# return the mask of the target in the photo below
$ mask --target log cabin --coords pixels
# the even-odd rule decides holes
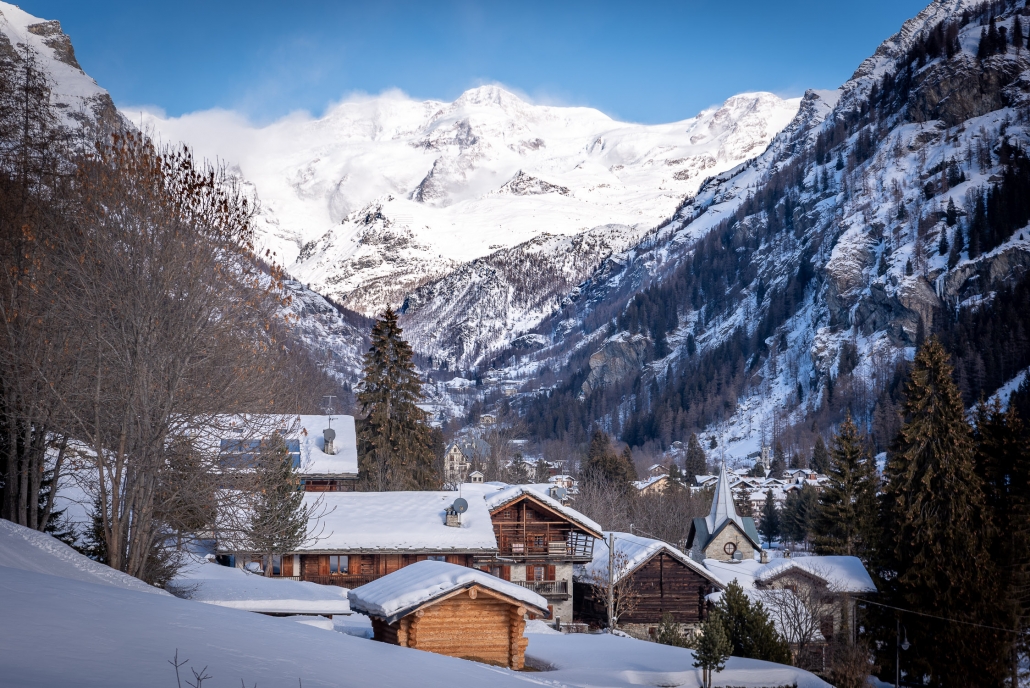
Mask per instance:
[[[616,594],[619,601],[617,628],[639,639],[652,639],[667,613],[684,634],[691,635],[707,617],[706,596],[725,587],[720,579],[682,552],[665,542],[627,533],[604,533],[614,538],[614,555],[610,558],[614,563]],[[574,620],[595,627],[607,627],[607,586],[610,551],[607,540],[598,540],[592,562],[576,567],[576,583],[574,601]]]
[[[494,558],[478,558],[477,565],[482,569],[540,594],[548,600],[552,618],[569,622],[573,616],[573,566],[577,563],[585,563],[592,560],[595,539],[601,537],[601,528],[599,524],[531,486],[517,485],[483,493],[491,517],[497,552]]]
[[[392,644],[519,670],[523,669],[527,642],[524,633],[527,612],[546,617],[546,600],[532,591],[477,570],[437,561],[422,561],[348,592],[351,609],[371,617],[375,640]]]

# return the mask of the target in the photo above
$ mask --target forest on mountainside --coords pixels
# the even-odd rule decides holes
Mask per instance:
[[[621,332],[645,335],[650,342],[641,371],[582,394],[588,372],[585,355],[573,354],[555,387],[526,401],[523,410],[532,436],[584,444],[592,428],[601,427],[633,446],[656,443],[663,447],[728,419],[743,399],[761,391],[787,365],[795,382],[774,417],[772,432],[792,454],[810,455],[815,438],[841,422],[849,409],[868,432],[876,451],[886,451],[898,430],[901,385],[908,368],[903,352],[936,333],[954,360],[959,388],[967,405],[992,392],[1030,364],[1026,309],[1027,279],[1019,258],[995,288],[987,286],[995,279],[974,261],[956,269],[981,271],[979,281],[967,277],[961,303],[948,299],[908,330],[895,324],[896,312],[875,305],[847,313],[834,303],[833,278],[826,267],[840,238],[835,212],[868,198],[866,189],[882,188],[891,209],[890,224],[869,232],[880,239],[871,280],[882,280],[896,254],[904,267],[903,274],[931,282],[928,265],[938,256],[949,256],[949,271],[961,260],[983,259],[1024,232],[1030,216],[1030,164],[1022,144],[1030,113],[1026,99],[1015,101],[1010,88],[1025,65],[1027,36],[1015,29],[1001,45],[995,18],[1026,15],[1023,7],[1005,0],[982,4],[927,28],[865,94],[853,98],[813,133],[805,129],[774,145],[768,172],[737,208],[691,245],[672,256],[674,268],[664,268],[617,312],[604,311],[608,320],[596,324],[608,336]],[[896,353],[860,353],[853,341],[842,344],[835,363],[827,370],[796,370],[799,347],[812,345],[792,334],[807,317],[834,332],[853,330],[853,339],[870,334],[864,328],[888,330]],[[899,131],[934,121],[949,152],[938,164],[922,163],[924,153],[899,148]],[[980,131],[960,140],[966,118],[1006,107],[1010,109],[996,132]],[[920,193],[909,196],[891,189],[886,180],[895,166],[913,163],[924,165],[912,182]],[[988,47],[975,59],[958,44],[959,31],[981,24]],[[940,79],[951,79],[951,102],[973,101],[966,112],[932,101]],[[956,199],[948,190],[978,175],[983,180]]]

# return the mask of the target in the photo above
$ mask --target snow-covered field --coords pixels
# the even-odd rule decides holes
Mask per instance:
[[[701,684],[690,651],[613,635],[560,635],[539,622],[530,622],[528,662],[536,671],[518,672],[370,641],[364,617],[348,616],[318,625],[318,618],[278,618],[174,597],[91,561],[49,537],[0,520],[0,673],[2,684],[24,688],[49,688],[66,685],[103,688],[177,685],[171,661],[177,652],[185,678],[194,681],[190,669],[207,672],[209,688],[238,685],[281,686],[497,686],[536,685],[582,687],[681,686],[692,688]],[[801,688],[824,688],[827,684],[805,671],[753,660],[730,659],[724,672],[716,676],[718,683],[752,688],[795,684]]]

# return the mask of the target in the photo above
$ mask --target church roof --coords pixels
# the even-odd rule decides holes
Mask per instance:
[[[735,507],[730,479],[730,473],[723,464],[716,484],[711,511],[707,517],[694,519],[688,541],[690,545],[699,540],[702,548],[706,547],[710,541],[731,522],[751,541],[755,548],[761,550],[760,539],[753,519],[749,517],[742,517],[737,514]]]

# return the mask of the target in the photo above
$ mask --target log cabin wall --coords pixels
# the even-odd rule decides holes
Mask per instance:
[[[351,588],[365,584],[416,562],[437,556],[450,563],[472,567],[474,556],[469,554],[398,554],[394,553],[382,554],[369,554],[341,552],[337,554],[300,554],[300,572],[292,575],[299,575],[301,580],[328,585],[336,585]],[[331,565],[331,556],[346,557],[346,568],[338,572],[332,572]],[[343,561],[337,561],[337,568],[343,568]]]
[[[528,642],[524,635],[526,609],[473,588],[435,604],[431,604],[391,624],[378,619],[372,619],[374,639],[383,642],[494,665],[520,669],[524,667],[524,655]]]
[[[705,596],[716,590],[715,586],[706,578],[665,552],[659,552],[629,575],[630,592],[635,599],[634,608],[619,617],[619,626],[639,624],[657,626],[665,613],[671,614],[674,621],[687,626],[695,626],[704,621],[706,614]],[[606,624],[606,590],[581,583],[574,588],[574,617],[576,621],[602,626]]]

